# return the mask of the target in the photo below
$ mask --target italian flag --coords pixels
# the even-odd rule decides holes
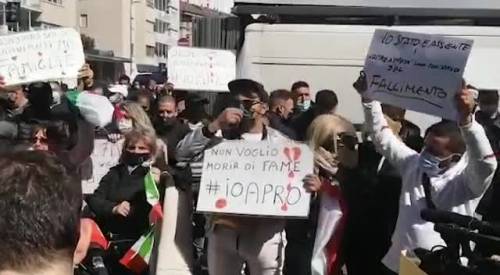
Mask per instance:
[[[149,215],[150,227],[148,231],[140,237],[140,238],[123,257],[120,261],[120,263],[135,273],[139,274],[145,270],[148,266],[154,245],[154,235],[155,227],[163,215],[162,208],[160,202],[160,195],[152,174],[149,172],[146,176],[144,181],[147,201],[152,207]]]

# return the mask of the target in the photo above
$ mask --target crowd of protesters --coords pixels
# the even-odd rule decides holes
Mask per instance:
[[[150,229],[152,213],[156,206],[151,203],[151,191],[145,184],[145,177],[152,175],[165,220],[154,230],[162,232],[159,241],[155,243],[149,269],[140,269],[140,274],[257,275],[398,274],[401,251],[419,248],[431,249],[444,243],[432,224],[419,218],[421,209],[440,209],[473,216],[476,210],[488,221],[500,222],[500,188],[496,171],[500,142],[499,96],[497,90],[479,90],[475,99],[470,85],[457,92],[456,104],[460,117],[457,123],[445,120],[430,126],[423,136],[420,128],[405,118],[405,110],[373,101],[365,96],[366,80],[363,73],[353,86],[360,95],[365,117],[364,129],[356,129],[349,119],[337,114],[338,98],[333,90],[321,90],[313,94],[308,83],[301,81],[292,84],[291,90],[281,89],[268,93],[262,84],[248,79],[237,79],[228,84],[229,92],[220,113],[212,117],[206,110],[208,100],[194,92],[177,91],[172,83],[157,84],[153,79],[146,83],[132,83],[127,76],[120,77],[114,85],[94,82],[92,69],[86,64],[79,73],[77,88],[71,89],[57,82],[10,86],[0,81],[3,96],[0,102],[0,217],[0,274],[70,274],[74,268],[81,274],[92,274],[94,268],[106,268],[110,274],[138,274],[121,262],[135,243]],[[244,142],[305,142],[314,151],[315,173],[304,177],[304,187],[312,196],[308,219],[295,219],[195,214],[200,182],[204,151],[226,140],[240,140]],[[91,177],[94,139],[120,145],[121,154],[109,163],[108,171],[93,194],[82,196],[81,180]],[[77,101],[84,96],[106,99],[83,106]],[[100,250],[91,240],[102,238]],[[107,119],[104,110],[112,110]],[[104,259],[101,266],[95,259]],[[496,253],[483,249],[485,254]]]

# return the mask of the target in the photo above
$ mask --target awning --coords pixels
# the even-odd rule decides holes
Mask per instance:
[[[86,60],[93,61],[103,62],[114,63],[131,63],[131,59],[127,58],[111,56],[109,56],[94,54],[86,53],[85,56]]]
[[[141,64],[137,64],[137,71],[140,73],[148,73],[159,72],[160,70],[159,66],[151,65]]]

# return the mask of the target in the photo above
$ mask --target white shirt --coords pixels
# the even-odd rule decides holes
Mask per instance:
[[[396,137],[387,125],[380,104],[376,102],[364,104],[365,118],[366,123],[378,152],[382,154],[391,164],[397,168],[402,177],[402,187],[399,208],[399,214],[395,230],[392,239],[392,246],[382,261],[387,267],[395,272],[399,272],[399,261],[402,250],[412,251],[416,248],[432,249],[435,245],[445,245],[439,233],[434,231],[434,224],[423,220],[420,216],[421,210],[427,208],[422,180],[423,171],[419,164],[420,154],[412,150]],[[470,125],[460,128],[467,146],[467,151],[458,163],[441,175],[431,178],[431,197],[439,210],[450,211],[465,215],[473,215],[476,208],[482,196],[492,180],[497,164],[492,149],[483,129],[477,122],[473,121]]]

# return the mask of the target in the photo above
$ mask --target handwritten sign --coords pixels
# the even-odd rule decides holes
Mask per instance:
[[[82,189],[84,194],[93,193],[98,186],[101,180],[109,171],[109,169],[118,164],[121,153],[122,146],[123,142],[112,143],[106,139],[96,139],[94,142],[94,150],[91,156],[93,170],[92,179],[82,181]]]
[[[82,44],[79,33],[74,30],[69,28],[59,28],[47,30],[22,33],[4,36],[0,36],[0,74],[5,77],[7,85],[13,85],[52,79],[71,78],[76,78],[79,70],[85,62]]]
[[[379,101],[411,110],[438,116],[448,119],[457,120],[457,113],[454,97],[462,84],[462,76],[474,41],[460,38],[405,32],[377,29],[374,34],[365,63],[365,71],[368,81],[368,96]]]
[[[174,47],[168,51],[168,74],[169,82],[173,83],[177,89],[192,90],[215,91],[228,91],[227,84],[236,78],[236,56],[230,51],[205,49],[184,47]]]
[[[303,177],[313,172],[313,154],[307,146],[295,144],[271,144],[267,142],[260,142],[252,143],[236,141],[232,142],[224,142],[213,148],[206,151],[204,159],[202,176],[197,210],[201,212],[209,212],[245,215],[296,217],[308,217],[310,197],[303,188]]]

